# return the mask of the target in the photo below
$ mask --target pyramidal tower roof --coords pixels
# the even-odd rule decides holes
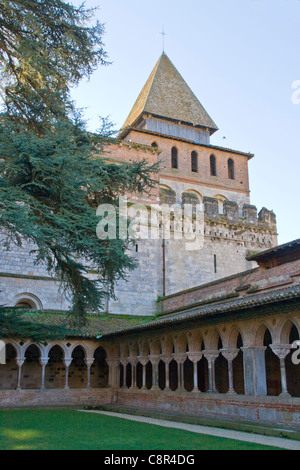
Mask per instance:
[[[144,112],[159,118],[175,121],[194,126],[208,129],[212,135],[218,128],[180,74],[166,54],[163,53],[156,64],[122,128],[121,135],[127,129],[135,126],[137,122]]]

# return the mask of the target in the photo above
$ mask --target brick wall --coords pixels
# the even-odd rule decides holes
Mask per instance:
[[[248,160],[248,156],[241,154],[228,151],[223,151],[216,149],[208,148],[181,141],[134,131],[131,131],[125,139],[146,145],[150,145],[155,141],[161,151],[159,158],[161,163],[162,175],[165,177],[187,180],[195,183],[214,187],[220,189],[228,189],[234,191],[243,192],[249,197]],[[171,150],[174,145],[177,149],[179,166],[177,170],[171,169]],[[191,173],[191,151],[196,151],[198,155],[198,173]],[[227,163],[229,158],[234,159],[235,169],[235,180],[228,179],[228,170]],[[215,155],[217,168],[217,176],[210,176],[210,155]]]
[[[246,287],[252,285],[257,287],[257,292],[266,290],[272,288],[283,287],[299,282],[300,274],[300,260],[295,261],[266,270],[257,268],[250,272],[240,275],[219,281],[217,283],[213,282],[206,285],[197,287],[188,291],[179,293],[168,297],[161,302],[163,311],[169,311],[215,297],[217,292],[218,296],[225,296],[244,286]],[[242,296],[244,291],[240,291]]]
[[[74,406],[78,407],[85,406],[98,406],[111,403],[113,395],[111,389],[73,389],[71,390],[48,390],[44,391],[34,390],[6,391],[0,391],[0,408],[32,407],[40,407],[45,406],[49,407],[64,406]]]
[[[213,395],[203,395],[199,394],[193,395],[184,392],[178,393],[154,392],[148,391],[135,393],[131,391],[123,390],[118,391],[118,403],[122,405],[134,406],[143,409],[151,409],[185,413],[201,416],[222,418],[249,421],[272,424],[287,424],[295,426],[299,426],[300,422],[300,398],[284,399],[277,397],[252,397],[242,396],[230,397],[225,394]]]

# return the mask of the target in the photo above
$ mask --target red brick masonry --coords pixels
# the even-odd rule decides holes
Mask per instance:
[[[252,421],[271,424],[286,424],[296,426],[300,426],[300,398],[285,399],[277,397],[253,397],[241,395],[230,397],[225,394],[212,395],[204,394],[193,394],[186,392],[179,393],[175,392],[167,393],[153,392],[149,391],[143,392],[140,391],[135,393],[131,390],[120,390],[118,393],[118,404],[122,405],[135,406],[142,409],[151,409],[192,414],[200,416],[229,418],[243,421]]]
[[[33,407],[40,407],[73,406],[77,407],[88,406],[99,406],[114,403],[131,406],[146,410],[150,410],[176,412],[198,415],[198,416],[228,418],[244,421],[251,421],[270,424],[286,424],[294,426],[300,426],[300,398],[285,399],[277,397],[252,397],[240,395],[230,397],[225,394],[212,395],[204,394],[193,394],[186,392],[175,392],[167,393],[144,391],[123,390],[115,391],[111,389],[74,389],[67,391],[58,389],[44,391],[32,390],[10,391],[0,391],[0,408]]]

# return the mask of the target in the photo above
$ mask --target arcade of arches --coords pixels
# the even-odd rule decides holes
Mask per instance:
[[[65,342],[50,343],[46,346],[38,344],[25,343],[6,340],[6,364],[0,367],[0,390],[57,389],[100,388],[104,388],[108,387],[108,362],[106,352],[102,347],[93,343],[85,342],[80,343],[71,341]]]
[[[120,345],[120,368],[116,386],[126,389],[152,390],[173,392],[212,393],[238,395],[300,397],[300,368],[292,362],[292,344],[300,338],[296,322],[273,318],[269,327],[268,321],[258,325],[253,321],[241,322],[240,326],[224,324],[207,328],[167,334],[145,340],[139,339],[128,340]]]
[[[119,390],[153,391],[198,394],[213,393],[237,395],[300,397],[300,367],[292,363],[292,344],[299,339],[299,320],[297,316],[290,319],[275,316],[263,322],[255,320],[240,321],[233,325],[226,323],[218,325],[157,335],[153,334],[144,339],[142,334],[138,337],[122,337],[100,344],[91,340],[49,343],[47,346],[6,340],[6,364],[0,367],[0,390],[56,389],[109,388]]]

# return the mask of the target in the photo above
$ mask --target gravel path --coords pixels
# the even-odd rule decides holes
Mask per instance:
[[[261,435],[229,430],[185,423],[176,422],[167,420],[146,417],[106,411],[82,410],[78,410],[82,412],[100,414],[123,419],[171,428],[179,429],[191,432],[225,438],[229,438],[235,440],[254,443],[269,446],[277,447],[282,449],[295,450],[300,450],[300,441]]]

